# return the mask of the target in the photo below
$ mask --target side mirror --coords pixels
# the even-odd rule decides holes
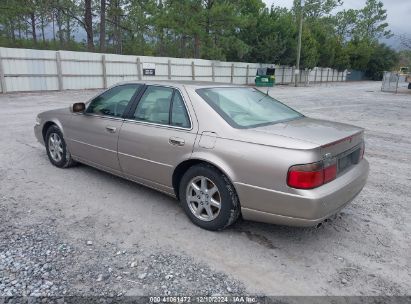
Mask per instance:
[[[74,103],[72,106],[72,111],[73,113],[77,113],[84,112],[86,107],[85,105],[86,104],[81,102],[79,103]]]

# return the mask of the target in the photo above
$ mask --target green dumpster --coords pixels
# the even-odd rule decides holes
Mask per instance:
[[[255,78],[255,85],[258,87],[273,87],[275,83],[275,69],[273,68],[261,68],[257,69],[257,74]]]

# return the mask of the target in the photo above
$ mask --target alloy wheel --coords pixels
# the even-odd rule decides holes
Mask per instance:
[[[192,179],[188,184],[186,191],[186,200],[190,210],[195,217],[203,221],[211,221],[215,219],[220,212],[221,208],[221,196],[217,186],[211,180],[206,177],[202,176],[197,176]]]
[[[63,145],[62,141],[60,137],[57,133],[51,133],[49,137],[48,144],[48,146],[51,158],[56,162],[60,162],[62,160],[63,152]]]

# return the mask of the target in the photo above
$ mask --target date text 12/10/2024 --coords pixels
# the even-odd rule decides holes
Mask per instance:
[[[152,303],[259,303],[258,297],[246,296],[156,296],[152,297],[149,297],[149,302]]]

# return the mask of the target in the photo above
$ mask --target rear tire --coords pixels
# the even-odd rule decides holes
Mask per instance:
[[[188,169],[180,182],[179,195],[182,206],[185,212],[192,222],[201,228],[214,231],[223,229],[234,223],[238,218],[240,214],[240,203],[234,187],[226,176],[211,165],[203,164],[199,164]]]
[[[76,163],[72,158],[68,150],[62,133],[60,129],[55,125],[51,125],[47,130],[45,137],[45,144],[48,157],[51,163],[55,166],[61,168],[67,168],[75,165]]]

